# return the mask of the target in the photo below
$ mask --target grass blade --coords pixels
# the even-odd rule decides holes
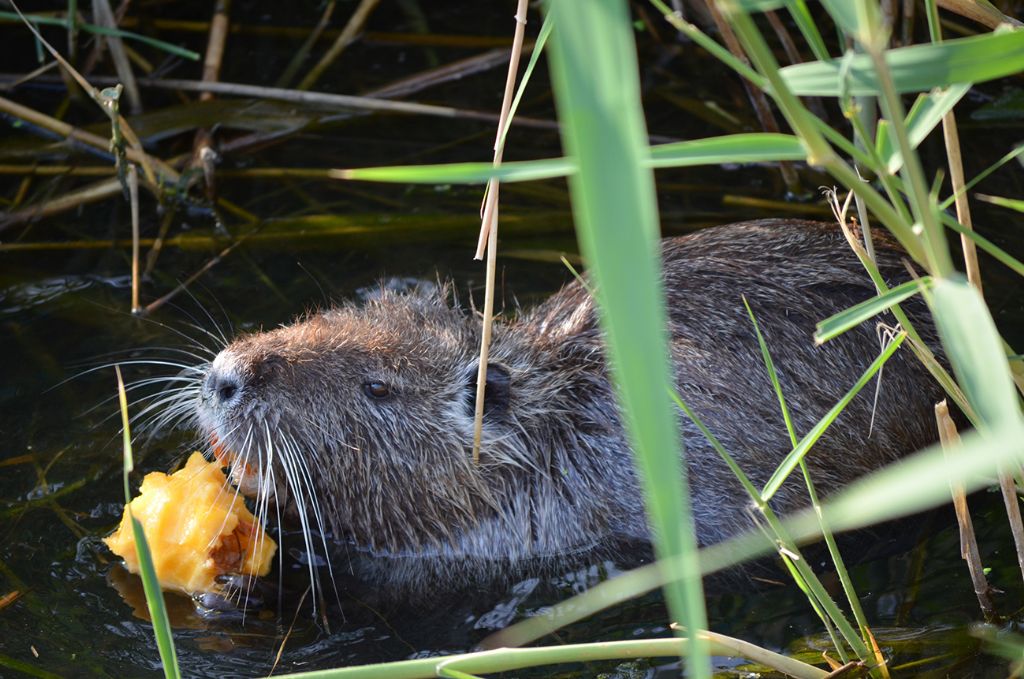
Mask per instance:
[[[906,282],[890,289],[886,292],[857,304],[822,321],[817,324],[814,336],[815,342],[820,345],[840,335],[863,322],[885,311],[918,293],[922,288],[931,285],[931,277],[925,276],[921,278]]]
[[[846,406],[869,381],[895,352],[907,336],[904,332],[893,339],[844,396],[799,442],[778,467],[763,488],[761,495],[766,501],[773,496],[817,441]]]
[[[942,120],[943,116],[955,106],[971,88],[971,84],[958,84],[947,88],[920,95],[909,112],[906,120],[907,132],[913,148],[917,148],[920,144]],[[894,174],[903,166],[903,158],[890,134],[890,125],[879,125],[876,145],[879,157],[883,160],[889,172]]]
[[[649,167],[658,168],[683,167],[710,164],[757,162],[768,162],[786,160],[806,160],[807,153],[801,141],[793,135],[773,133],[745,133],[651,146]]]
[[[139,565],[144,591],[165,676],[169,679],[177,679],[181,676],[162,591],[158,582],[152,558],[142,525],[131,513],[130,503],[129,474],[133,468],[133,461],[126,394],[119,366],[115,366],[117,380],[119,404],[122,417],[124,468],[123,474],[126,509],[129,513],[139,561]]]
[[[978,428],[993,430],[1011,425],[1024,428],[1024,421],[1009,370],[1003,345],[981,294],[960,275],[937,281],[928,297],[940,336],[960,385],[979,417]]]
[[[672,405],[664,396],[672,381],[666,333],[667,319],[661,285],[657,204],[640,100],[638,68],[627,4],[621,0],[556,0],[548,6],[556,22],[551,42],[552,76],[566,153],[577,160],[579,171],[569,179],[580,247],[591,268],[612,371],[643,488],[658,557],[671,559],[672,583],[665,588],[670,614],[690,631],[693,643],[688,646],[688,673],[695,677],[711,677],[708,648],[699,633],[707,626],[686,475],[683,471],[679,425]]]
[[[768,162],[784,160],[806,160],[806,152],[799,139],[791,135],[767,133],[746,133],[663,144],[650,147],[650,159],[641,159],[641,165],[652,168],[665,168],[752,162]],[[491,163],[467,163],[366,168],[333,170],[328,173],[331,178],[384,182],[481,184],[495,177],[503,182],[519,182],[568,176],[576,171],[576,165],[570,158],[554,158],[528,161],[510,162],[496,167]]]
[[[946,87],[953,84],[982,82],[1016,73],[1024,69],[1024,31],[1008,31],[946,41],[940,44],[925,44],[886,50],[885,60],[891,71],[896,90],[901,93],[926,91],[936,87]],[[794,65],[782,68],[779,73],[793,93],[802,96],[839,96],[844,92],[854,96],[876,94],[881,88],[869,55],[857,54],[847,58]]]

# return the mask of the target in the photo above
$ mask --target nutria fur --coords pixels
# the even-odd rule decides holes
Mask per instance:
[[[480,321],[450,304],[447,294],[383,294],[361,307],[347,305],[314,314],[284,328],[238,337],[204,369],[196,413],[200,428],[224,453],[249,462],[248,486],[290,507],[311,529],[319,519],[334,540],[370,557],[372,577],[400,592],[523,575],[585,555],[615,555],[617,546],[649,539],[640,492],[610,384],[593,303],[583,284],[572,282],[534,310],[495,326],[488,375],[483,446],[479,465],[470,458]],[[762,484],[791,446],[741,295],[748,300],[770,347],[797,433],[804,434],[842,397],[881,350],[875,319],[818,348],[811,339],[815,322],[876,294],[872,284],[837,227],[804,221],[764,220],[713,228],[663,242],[665,280],[676,388],[756,483]],[[876,407],[874,381],[858,395],[806,458],[821,493],[827,494],[858,476],[933,441],[932,406],[940,391],[908,350],[901,350],[885,367]],[[699,542],[709,545],[751,525],[750,505],[740,485],[694,425],[680,414]],[[878,247],[879,267],[892,282],[908,278],[899,250],[884,241]],[[807,502],[802,480],[791,479],[775,497],[776,508],[785,511]],[[911,313],[927,334],[930,327],[912,304]]]

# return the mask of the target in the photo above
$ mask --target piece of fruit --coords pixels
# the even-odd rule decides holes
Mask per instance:
[[[207,462],[200,453],[194,452],[183,469],[171,475],[155,471],[145,476],[138,495],[130,504],[132,512],[143,526],[159,582],[163,588],[177,590],[190,594],[218,591],[216,576],[224,574],[265,576],[269,571],[277,545],[265,532],[245,505],[243,499],[227,482],[218,462]],[[138,561],[127,505],[119,528],[104,541],[114,553],[123,558],[129,571],[138,574]]]

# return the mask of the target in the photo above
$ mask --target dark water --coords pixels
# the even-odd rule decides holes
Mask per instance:
[[[90,367],[184,345],[180,332],[210,343],[205,331],[268,328],[392,275],[454,279],[464,300],[481,300],[482,268],[471,260],[481,191],[477,188],[381,186],[319,180],[228,178],[218,180],[219,194],[266,221],[262,233],[279,237],[249,240],[147,321],[129,315],[128,252],[112,247],[0,253],[0,595],[17,591],[19,598],[0,609],[0,676],[18,675],[9,659],[65,676],[156,676],[158,660],[150,626],[133,614],[138,583],[121,571],[98,540],[115,526],[123,506],[113,369]],[[286,634],[279,672],[347,665],[467,650],[493,629],[566,596],[601,574],[597,569],[539,585],[428,610],[371,610],[355,592],[340,593],[345,616],[333,615],[328,630],[307,616],[210,622],[193,615],[190,601],[172,595],[178,653],[188,676],[251,676],[267,673]],[[855,581],[882,647],[897,666],[918,661],[904,676],[1005,676],[1005,664],[981,652],[968,628],[981,619],[948,515],[911,522],[924,535],[891,554],[869,558],[855,569]],[[226,154],[222,169],[288,166],[320,168],[489,159],[494,127],[482,122],[401,116],[337,117],[291,105],[268,106],[234,101],[221,135],[236,138],[252,118],[280,125],[301,115],[319,121],[285,142],[241,154]],[[485,50],[444,44],[422,46],[378,34],[388,32],[504,37],[512,33],[511,7],[466,9],[462,3],[402,3],[381,6],[369,23],[370,36],[350,48],[317,89],[356,94]],[[679,140],[756,128],[737,81],[689,44],[676,43],[659,23],[659,35],[639,30],[650,133]],[[564,182],[503,186],[499,302],[508,312],[541,298],[570,277],[556,257],[575,248]],[[806,194],[797,202],[755,206],[751,200],[780,201],[786,189],[772,168],[726,166],[659,173],[663,227],[668,234],[752,217],[812,214],[828,218],[813,190],[826,180],[801,168]],[[828,648],[821,627],[796,587],[779,584],[714,593],[708,598],[711,629],[783,651]],[[125,238],[129,215],[122,200],[114,199],[2,233],[5,243]],[[972,122],[969,116],[1018,84],[989,83],[966,102],[961,118],[968,177],[987,166],[1021,139],[1020,117]],[[1023,591],[997,497],[977,496],[982,550],[1002,613],[1016,615]],[[666,617],[657,594],[571,627],[547,644],[664,636]],[[301,40],[242,32],[229,40],[222,80],[271,84]],[[417,101],[497,111],[505,72],[500,68],[411,95]],[[986,290],[1000,325],[1018,348],[1024,344],[1024,312],[1019,283],[997,265],[985,260]],[[142,292],[144,302],[158,298],[206,263],[220,248],[167,248]],[[235,2],[235,20],[258,27],[311,26],[318,8]],[[42,151],[38,138],[5,124],[0,141],[0,163],[72,163],[62,150]],[[975,220],[988,237],[1020,258],[1024,252],[1020,217],[975,201]],[[190,449],[188,432],[163,432],[136,450],[139,472],[168,469]],[[556,132],[514,129],[505,159],[558,155]],[[9,71],[28,72],[35,50],[21,27],[0,24]],[[210,212],[191,208],[173,216],[170,234],[210,235],[220,226]],[[551,120],[552,104],[542,68],[528,91],[521,114]],[[1020,198],[1023,175],[1015,164],[978,187],[986,193]],[[14,99],[52,112],[62,97],[56,84],[20,88]],[[142,15],[206,21],[206,3],[140,7]],[[614,676],[672,675],[675,663],[622,665]],[[189,149],[192,135],[161,136],[154,152],[168,158]],[[154,28],[158,36],[202,51],[205,35]],[[35,196],[59,195],[76,186],[71,180],[34,179]],[[365,228],[358,234],[324,236],[322,214]],[[163,215],[147,196],[141,213],[144,236],[157,232]],[[82,126],[101,120],[91,105],[75,103],[67,119]],[[170,94],[145,91],[149,112],[176,103]],[[612,663],[565,669],[586,677],[616,670]],[[20,177],[1,177],[0,200],[16,196]],[[923,150],[929,168],[941,159],[940,142],[929,140]],[[198,66],[180,63],[170,76],[197,78]],[[245,227],[227,213],[222,224],[235,234]],[[142,379],[151,372],[128,368],[128,379]],[[63,34],[53,30],[46,35],[59,44]]]

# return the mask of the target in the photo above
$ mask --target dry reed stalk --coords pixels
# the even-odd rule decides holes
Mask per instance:
[[[418,92],[428,87],[460,79],[486,71],[508,62],[511,57],[511,48],[499,48],[417,73],[366,93],[364,95],[384,99],[394,99]],[[532,43],[523,43],[523,54],[528,53],[533,47]]]
[[[0,610],[2,610],[10,605],[20,598],[24,592],[19,590],[13,590],[0,597]]]
[[[17,209],[23,202],[28,194],[32,184],[32,176],[24,176],[19,183],[18,189],[10,203],[11,208]]]
[[[288,88],[298,71],[309,56],[316,43],[327,29],[336,6],[336,0],[329,0],[326,4],[320,19],[317,24],[304,40],[275,83],[275,87]]]
[[[489,349],[492,331],[498,224],[498,209],[499,183],[497,179],[491,179],[487,186],[482,214],[481,231],[474,259],[480,259],[485,248],[487,253],[485,299],[483,310],[481,344],[476,386],[472,456],[474,463],[479,462]],[[518,0],[515,18],[516,23],[500,116],[494,146],[493,166],[498,167],[502,162],[505,134],[512,103],[520,58],[525,35],[527,0]]]
[[[218,0],[215,5],[213,18],[210,23],[210,28],[201,81],[205,83],[218,81],[229,27],[230,0]],[[202,167],[206,197],[211,203],[216,201],[214,163],[216,155],[212,148],[212,134],[209,129],[201,128],[196,130],[193,142],[193,153],[190,163],[191,167]],[[207,90],[199,93],[199,102],[214,100],[214,93]]]
[[[766,11],[764,14],[769,24],[778,38],[791,64],[800,64],[803,60],[789,31],[775,11]],[[822,119],[827,119],[828,115],[822,100],[818,97],[805,97],[809,109]]]
[[[958,480],[951,478],[949,482],[959,526],[962,558],[967,562],[969,572],[980,607],[987,620],[995,618],[996,611],[990,597],[991,589],[986,580],[968,506],[964,488]],[[960,442],[960,437],[955,424],[950,416],[947,404],[944,400],[935,405],[936,421],[940,436],[940,440],[947,457],[951,455]]]
[[[158,187],[158,182],[154,168],[154,164],[143,149],[140,141],[127,121],[117,112],[116,107],[111,106],[111,101],[100,92],[54,48],[44,39],[36,27],[26,19],[14,0],[9,0],[10,4],[36,39],[63,68],[62,74],[69,74],[110,119],[116,135],[121,134],[130,147],[138,153],[138,162],[142,166],[148,183],[154,187]]]
[[[1024,522],[1021,515],[1020,502],[1017,492],[1017,488],[1013,473],[1004,468],[999,470],[999,477],[1000,487],[1015,544],[1019,567],[1024,577]]]
[[[902,8],[901,41],[901,45],[909,45],[913,43],[914,26],[916,11],[916,0],[903,0]]]
[[[867,637],[869,642],[871,651],[877,663],[870,669],[877,670],[882,679],[892,679],[888,667],[888,662],[882,653],[875,636],[869,628],[864,627],[863,630]]]
[[[244,236],[229,245],[207,262],[199,269],[166,294],[142,308],[139,313],[148,316],[157,310],[180,293],[188,288],[192,283],[218,263],[245,240]]]
[[[967,194],[964,188],[965,181],[957,125],[954,112],[951,111],[944,115],[942,121],[944,138],[950,171],[951,187],[955,196],[955,203],[958,221],[969,231],[973,230],[972,221]],[[961,241],[967,275],[970,282],[981,292],[982,286],[975,242],[965,234],[961,234]]]
[[[0,111],[25,121],[73,141],[77,141],[105,152],[109,151],[110,140],[86,131],[0,96]],[[125,150],[127,159],[144,167],[148,165],[159,171],[160,179],[163,183],[176,184],[180,178],[179,174],[166,163],[139,150],[133,146]],[[156,181],[149,185],[154,188],[159,185]]]
[[[500,119],[495,114],[481,111],[408,102],[393,101],[366,96],[344,95],[319,92],[311,92],[224,82],[210,83],[184,79],[156,79],[140,78],[139,83],[144,87],[189,91],[210,91],[214,93],[322,105],[359,110],[420,115],[473,120],[494,123]],[[543,129],[558,129],[554,121],[516,118],[519,125]]]
[[[120,193],[122,189],[119,179],[115,177],[60,196],[41,205],[33,206],[12,212],[0,217],[0,233],[13,225],[38,219],[62,212],[79,206],[104,200]]]
[[[768,102],[766,94],[747,80],[742,78],[741,81],[757,117],[764,131],[772,133],[778,133],[780,128]],[[716,4],[715,0],[705,0],[707,8],[727,47],[731,53],[749,67],[750,63],[731,26],[724,18]],[[799,178],[791,162],[782,160],[779,164],[780,172],[789,193],[797,194],[800,190]]]
[[[508,46],[508,40],[500,37],[430,33],[430,34],[375,31],[368,31],[361,33],[365,41],[384,44],[430,47],[459,48],[491,48]],[[305,27],[274,26],[245,24],[233,24],[230,33],[257,36],[269,36],[285,39],[305,39],[309,34],[309,28]],[[164,32],[208,33],[209,22],[201,21],[156,18],[147,20],[146,26]],[[327,29],[320,35],[320,39],[336,39],[344,29]],[[123,28],[139,27],[139,21],[131,16],[119,23]]]
[[[127,183],[129,191],[131,218],[132,247],[131,264],[131,312],[136,315],[140,310],[139,297],[139,262],[140,250],[139,239],[140,235],[139,224],[139,201],[137,167],[133,164],[129,164],[126,173]]]
[[[149,276],[155,270],[156,264],[165,242],[166,238],[174,219],[177,215],[177,210],[173,205],[168,207],[164,214],[157,234],[146,256],[146,264],[143,276]]]
[[[940,7],[982,24],[991,29],[995,29],[1000,25],[1005,23],[1014,26],[1024,25],[1019,20],[1006,16],[988,2],[980,2],[976,0],[936,0],[936,4]]]
[[[309,90],[319,79],[327,68],[337,59],[347,46],[353,42],[364,26],[370,15],[379,3],[380,0],[361,0],[344,28],[335,41],[321,59],[300,82],[296,89],[303,90]]]
[[[85,166],[51,165],[40,166],[34,165],[28,165],[0,164],[0,175],[37,176],[63,176],[108,177],[114,173],[115,169],[110,166]]]
[[[226,40],[229,30],[230,0],[218,0],[214,9],[214,16],[210,23],[210,29],[201,80],[203,82],[215,82],[219,80],[219,75],[222,64]],[[207,101],[214,98],[213,92],[205,91],[199,94],[199,101]]]
[[[58,68],[57,62],[48,62],[25,74],[19,75],[0,86],[0,91],[12,91],[21,85],[31,81],[38,77],[43,75],[52,70]]]
[[[969,232],[973,230],[972,220],[967,193],[964,189],[965,179],[962,161],[962,156],[955,113],[951,110],[942,118],[943,134],[950,171],[951,188],[954,194],[957,219]],[[1004,468],[999,469],[998,478],[1014,540],[1019,566],[1024,577],[1024,524],[1022,520],[1016,484],[1011,472]],[[982,285],[975,243],[965,234],[961,234],[961,243],[968,280],[981,292]]]
[[[130,110],[134,114],[140,113],[142,109],[142,103],[137,83],[124,47],[121,37],[117,35],[102,36],[100,40],[106,44],[119,79],[124,87]],[[114,13],[108,0],[93,0],[95,19],[98,25],[113,29],[118,28]]]

